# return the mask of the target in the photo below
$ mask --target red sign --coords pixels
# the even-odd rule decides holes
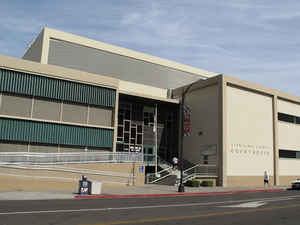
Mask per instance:
[[[191,136],[191,110],[186,106],[184,106],[184,136]]]

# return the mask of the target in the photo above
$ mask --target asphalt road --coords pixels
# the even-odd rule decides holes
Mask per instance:
[[[137,224],[166,225],[183,224],[187,225],[200,224],[208,225],[212,224],[221,225],[233,224],[242,225],[267,225],[300,224],[300,191],[285,191],[283,192],[259,193],[252,193],[183,197],[136,198],[120,199],[105,199],[71,200],[15,201],[0,201],[0,225],[11,225],[15,224],[20,225],[37,225],[52,224],[50,225],[97,224],[126,224],[133,225]]]

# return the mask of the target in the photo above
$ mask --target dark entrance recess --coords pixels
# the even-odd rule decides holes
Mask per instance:
[[[155,155],[155,135],[153,127],[154,123],[155,108],[157,104],[158,115],[157,120],[157,135],[158,153],[159,157],[167,161],[171,162],[171,160],[174,156],[178,156],[178,112],[179,108],[178,104],[163,102],[150,99],[122,94],[120,94],[119,99],[118,124],[117,151],[122,151],[129,152],[127,151],[142,152],[148,155],[151,159],[151,155]]]

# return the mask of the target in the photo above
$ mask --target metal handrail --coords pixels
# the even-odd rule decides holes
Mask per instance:
[[[154,177],[152,180],[153,174],[150,175],[152,176],[148,176],[147,174],[147,184],[152,184],[161,180],[165,178],[170,176],[172,174],[168,173],[167,175],[159,177]]]
[[[173,165],[165,160],[158,156],[158,163],[160,166],[164,164],[167,165],[167,168],[164,169],[159,171],[156,173],[148,173],[146,176],[146,183],[151,184],[149,183],[154,183],[167,177],[170,176],[172,171]],[[168,173],[164,176],[161,175],[165,172],[167,172]]]
[[[214,164],[198,164],[194,166],[183,171],[183,182],[185,183],[187,181],[196,177],[217,177],[217,166]],[[209,171],[209,170],[213,170],[214,171]],[[205,171],[202,170],[204,169]]]
[[[162,170],[157,173],[148,173],[146,176],[147,182],[145,183],[151,184],[149,183],[154,183],[171,175],[170,171],[172,171],[172,167],[168,167],[168,168]],[[168,173],[164,176],[160,176],[165,172],[166,172]]]
[[[197,164],[183,171],[185,173],[200,166],[210,167],[214,167],[217,165],[213,164]]]

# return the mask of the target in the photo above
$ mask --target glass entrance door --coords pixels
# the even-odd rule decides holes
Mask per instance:
[[[143,151],[144,149],[144,159],[145,163],[150,164],[155,164],[155,154],[154,147],[152,146],[144,146]]]

